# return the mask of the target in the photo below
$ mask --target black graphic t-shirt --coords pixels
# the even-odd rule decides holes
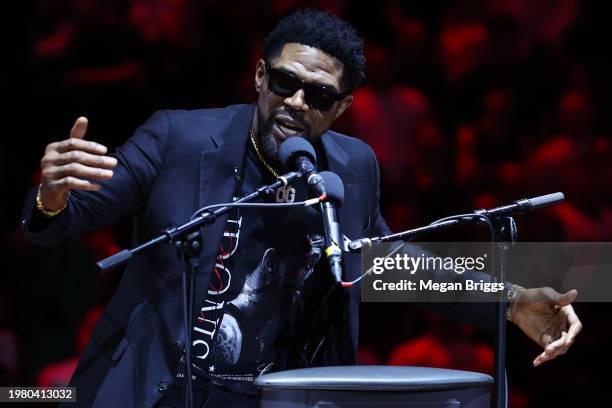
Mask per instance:
[[[232,210],[227,220],[220,250],[205,299],[196,299],[196,317],[192,334],[192,372],[197,384],[210,381],[240,393],[257,394],[257,389],[251,383],[257,376],[275,370],[276,349],[279,333],[279,323],[300,286],[311,276],[320,258],[324,244],[320,214],[311,206],[281,209],[244,208]],[[253,150],[249,148],[246,155],[244,171],[237,189],[237,196],[249,193],[263,184],[270,184],[274,179],[259,162]],[[265,200],[272,202],[290,198],[294,193],[296,202],[310,198],[306,184],[303,180],[296,180],[291,185],[296,191],[286,189]],[[184,369],[179,369],[177,376],[182,381]]]

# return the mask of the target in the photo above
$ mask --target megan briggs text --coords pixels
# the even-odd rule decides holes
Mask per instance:
[[[373,280],[373,286],[374,290],[379,291],[435,291],[443,293],[450,291],[479,291],[489,293],[494,293],[504,290],[504,283],[486,282],[482,280],[476,281],[468,279],[462,282],[435,282],[431,280],[419,280],[416,282],[404,279],[397,282],[385,282],[381,280]]]

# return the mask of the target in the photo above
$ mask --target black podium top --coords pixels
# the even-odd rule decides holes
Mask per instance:
[[[337,366],[308,368],[283,371],[260,376],[253,382],[257,387],[268,389],[301,389],[375,391],[415,391],[461,389],[477,387],[485,387],[493,383],[492,376],[480,373],[447,369],[423,367],[388,366],[367,366]]]

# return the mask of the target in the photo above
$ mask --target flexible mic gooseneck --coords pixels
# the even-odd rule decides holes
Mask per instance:
[[[342,283],[342,251],[341,246],[342,242],[342,238],[338,221],[336,209],[341,207],[344,201],[344,187],[342,182],[338,175],[332,172],[324,171],[319,174],[325,185],[327,192],[327,200],[321,203],[321,210],[326,243],[325,253],[329,263],[332,276],[337,283]]]

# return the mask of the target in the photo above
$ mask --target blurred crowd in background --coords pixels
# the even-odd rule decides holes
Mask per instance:
[[[520,241],[612,241],[612,147],[610,113],[609,17],[600,2],[571,0],[342,1],[100,0],[40,0],[21,5],[15,18],[20,28],[9,39],[18,51],[3,70],[2,84],[12,108],[6,120],[18,125],[0,144],[0,179],[6,191],[1,220],[3,252],[0,292],[0,384],[58,385],[68,380],[95,320],[121,278],[120,272],[99,277],[93,262],[130,245],[130,220],[54,249],[35,248],[26,243],[17,223],[24,195],[39,180],[38,164],[47,143],[65,138],[76,116],[87,116],[91,122],[87,138],[112,146],[120,146],[146,118],[159,109],[194,109],[255,101],[254,66],[261,54],[262,39],[280,17],[301,6],[322,9],[351,21],[364,39],[368,64],[366,82],[354,92],[354,103],[332,128],[362,139],[372,146],[381,165],[383,214],[394,231],[420,226],[447,215],[499,205],[514,199],[560,191],[566,193],[566,203],[518,220]],[[492,372],[493,358],[490,335],[403,304],[363,304],[360,363],[422,365]],[[536,370],[529,365],[540,349],[513,328],[509,332],[508,365],[512,407],[572,406],[599,385],[591,357],[610,335],[608,305],[579,304],[576,308],[586,328],[569,354]],[[427,236],[423,240],[487,239],[486,230],[467,228],[459,231]]]

